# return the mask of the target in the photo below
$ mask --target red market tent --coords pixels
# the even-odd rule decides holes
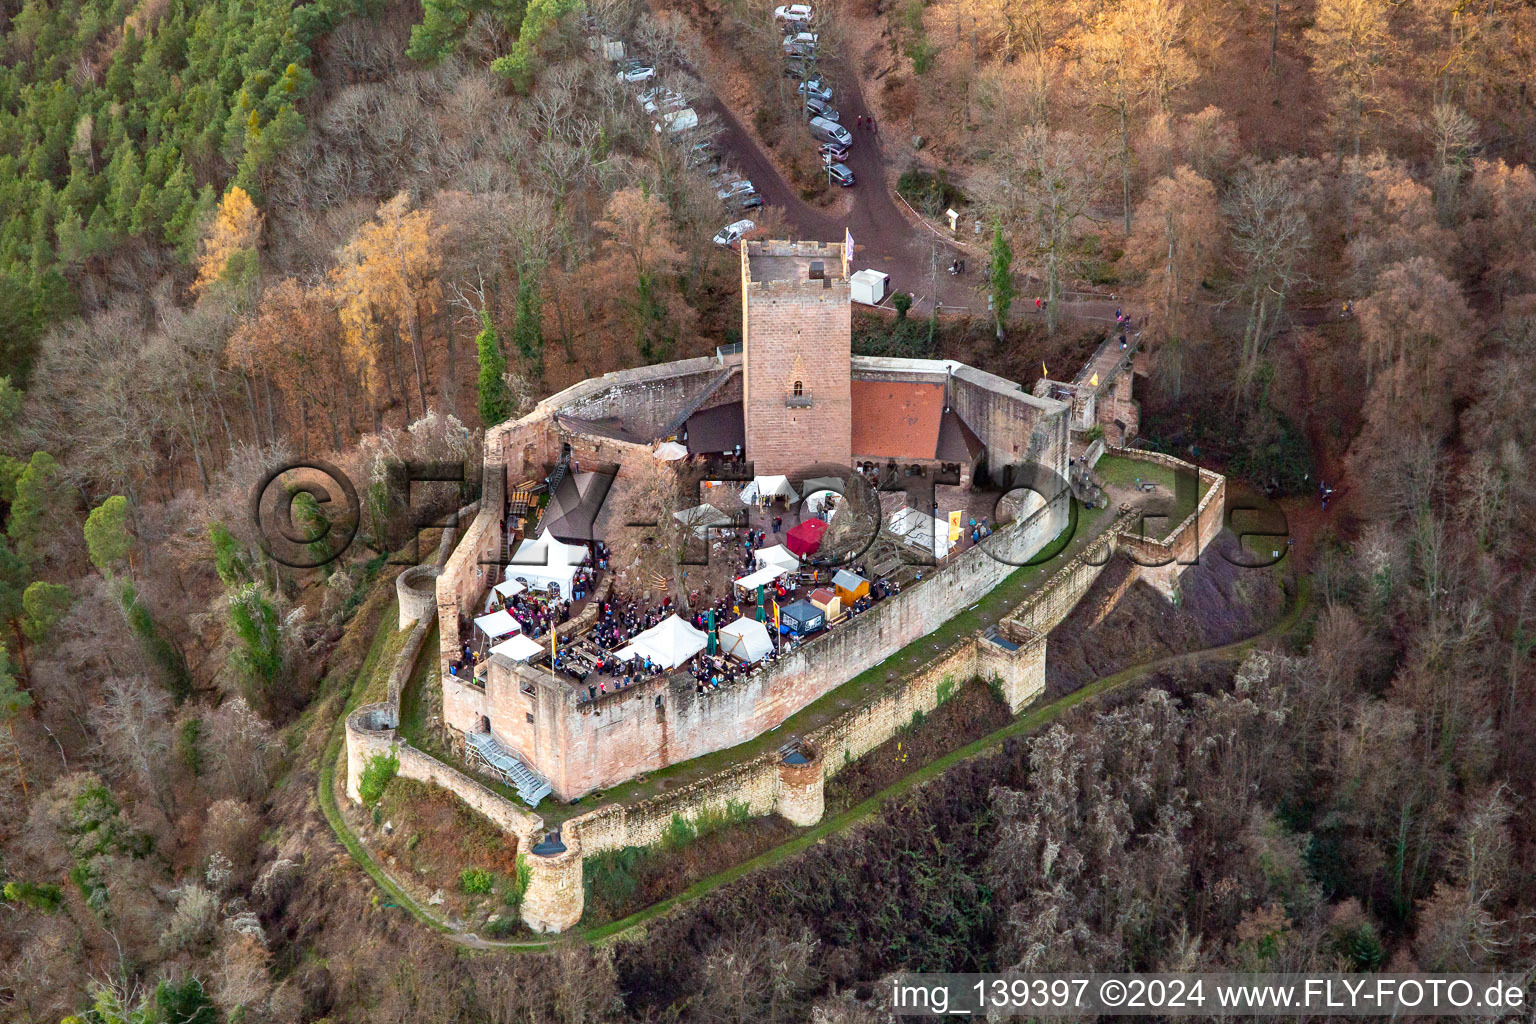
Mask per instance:
[[[804,521],[788,531],[785,544],[789,550],[799,556],[804,557],[817,551],[821,543],[821,539],[827,528],[827,524],[821,520],[812,518]]]

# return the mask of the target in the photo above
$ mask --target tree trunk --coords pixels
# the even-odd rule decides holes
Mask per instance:
[[[1171,337],[1175,332],[1175,319],[1173,301],[1175,278],[1175,245],[1173,233],[1170,229],[1165,286],[1165,316],[1168,322],[1168,330]]]
[[[456,352],[457,346],[454,319],[450,312],[445,318],[445,327],[447,354],[446,380],[441,388],[443,395],[445,410],[455,416],[457,411],[455,398],[457,381],[456,370]]]
[[[258,445],[263,442],[257,413],[255,400],[249,373],[242,369],[241,376],[247,404],[248,414]]]
[[[1272,7],[1272,21],[1271,44],[1268,69],[1272,75],[1277,73],[1277,55],[1280,21],[1280,0],[1273,0]]]
[[[1128,136],[1128,117],[1125,102],[1122,101],[1119,108],[1121,141],[1122,145],[1121,156],[1122,165],[1124,230],[1127,238],[1131,235],[1130,181],[1130,171],[1129,167],[1130,155]]]
[[[15,752],[19,775],[22,786],[24,801],[29,800],[29,796],[26,773],[19,746],[15,736],[13,717],[7,724]]]
[[[276,436],[275,425],[274,402],[272,392],[270,375],[264,375],[263,379],[264,391],[264,399],[269,439],[275,440]]]
[[[1054,253],[1048,258],[1047,267],[1047,318],[1048,334],[1054,335],[1057,329],[1059,316],[1058,309],[1058,270]]]
[[[19,679],[25,688],[30,688],[30,672],[28,659],[26,653],[26,646],[20,624],[19,619],[11,619],[11,626],[14,639]]]
[[[423,353],[420,307],[419,299],[415,305],[415,312],[412,319],[411,330],[412,357],[421,409],[424,415],[429,408],[426,391],[425,358]]]

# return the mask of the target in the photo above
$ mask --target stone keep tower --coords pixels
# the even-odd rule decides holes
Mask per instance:
[[[747,457],[757,475],[785,474],[818,463],[851,464],[851,304],[848,257],[843,244],[767,240],[744,242],[741,247],[743,310],[743,402]]]

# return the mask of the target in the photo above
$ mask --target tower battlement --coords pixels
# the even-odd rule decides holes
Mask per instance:
[[[842,243],[771,240],[745,242],[741,250],[743,293],[743,401],[745,453],[759,475],[782,474],[825,463],[851,464],[851,301],[848,256]]]

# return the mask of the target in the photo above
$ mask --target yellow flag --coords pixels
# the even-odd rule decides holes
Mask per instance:
[[[1090,381],[1090,387],[1097,387],[1099,383],[1099,379],[1097,373],[1095,372],[1092,377]]]
[[[955,542],[961,537],[961,524],[962,510],[954,510],[949,513],[949,538],[950,542]]]

